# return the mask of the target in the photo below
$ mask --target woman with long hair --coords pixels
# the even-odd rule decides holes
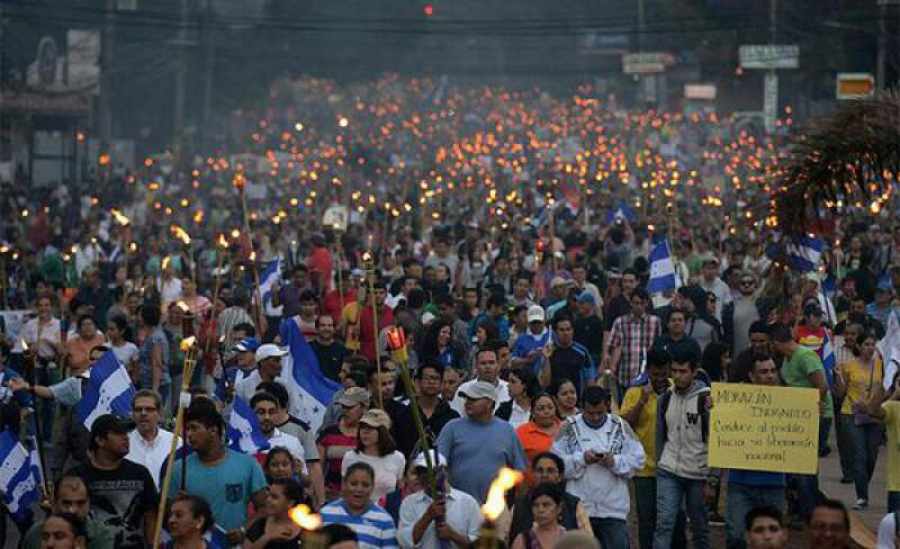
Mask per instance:
[[[573,416],[579,413],[577,388],[571,380],[563,378],[559,380],[553,389],[552,393],[556,400],[559,417],[563,419]]]
[[[495,416],[508,422],[515,429],[529,421],[531,414],[531,400],[542,391],[535,375],[526,367],[510,371],[508,382],[508,388],[511,399],[500,404],[495,411]]]
[[[537,486],[530,494],[530,504],[533,518],[532,523],[528,529],[524,530],[515,537],[511,545],[511,549],[549,549],[555,546],[556,542],[565,532],[566,528],[559,523],[562,506],[562,491],[557,484],[544,483]]]
[[[391,420],[387,413],[380,409],[373,409],[366,412],[360,420],[356,448],[346,453],[343,457],[341,469],[343,475],[355,463],[364,462],[371,466],[375,473],[373,492],[372,497],[374,502],[378,502],[397,489],[404,474],[406,462],[404,455],[396,449],[396,445],[390,433]]]
[[[716,382],[724,380],[724,373],[728,371],[728,367],[731,362],[731,352],[729,346],[721,342],[712,342],[707,345],[703,352],[701,363],[701,367],[710,381]]]
[[[266,514],[253,522],[247,530],[243,549],[296,549],[299,545],[301,538],[302,530],[299,525],[295,524],[289,514],[291,508],[301,503],[304,497],[302,486],[296,481],[292,479],[274,479],[269,487],[266,500]]]
[[[291,479],[298,480],[298,476],[294,459],[289,450],[283,447],[276,447],[271,449],[265,457],[265,462],[264,471],[267,478],[270,482],[276,479]]]
[[[423,362],[433,361],[441,364],[444,368],[451,367],[460,369],[464,367],[465,352],[453,341],[452,324],[445,319],[441,318],[436,320],[429,326],[422,342],[419,354]]]
[[[870,400],[880,397],[884,374],[882,359],[876,349],[877,339],[872,332],[863,332],[856,339],[853,359],[841,365],[836,369],[834,379],[835,393],[844,399],[841,409],[841,420],[850,433],[853,444],[854,483],[856,488],[857,500],[853,508],[859,510],[867,508],[869,497],[868,487],[877,461],[878,451],[883,436],[881,424],[866,412]]]
[[[482,317],[478,322],[475,329],[474,341],[470,348],[466,358],[465,365],[469,371],[474,371],[477,355],[479,350],[490,342],[500,341],[500,332],[495,322],[487,318]]]

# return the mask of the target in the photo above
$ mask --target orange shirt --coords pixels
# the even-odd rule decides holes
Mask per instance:
[[[554,442],[554,438],[542,430],[533,422],[530,421],[516,428],[516,432],[527,458],[528,468],[526,472],[526,479],[530,485],[532,481],[531,465],[535,456],[544,452],[550,451]]]

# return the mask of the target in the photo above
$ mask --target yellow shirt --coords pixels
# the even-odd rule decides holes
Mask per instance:
[[[841,409],[842,414],[853,415],[853,403],[868,399],[872,390],[882,385],[883,373],[883,366],[880,358],[875,358],[874,372],[857,358],[853,358],[840,366],[843,374],[847,390]]]
[[[643,406],[639,415],[637,424],[633,430],[644,448],[645,456],[645,466],[634,474],[639,477],[655,477],[656,465],[655,438],[656,434],[657,394],[652,390],[647,401]],[[642,392],[642,387],[638,386],[627,389],[618,415],[623,417],[638,405]]]
[[[900,492],[900,401],[895,400],[891,400],[886,402],[882,403],[882,408],[886,415],[884,421],[887,438],[886,450],[887,454],[887,491]]]

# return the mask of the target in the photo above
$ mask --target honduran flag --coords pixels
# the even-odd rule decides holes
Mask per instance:
[[[280,339],[290,352],[282,360],[282,372],[280,379],[286,384],[288,392],[301,397],[291,399],[292,406],[300,409],[290,409],[291,414],[310,424],[313,429],[318,430],[326,409],[331,402],[334,394],[341,386],[323,374],[315,354],[303,335],[295,319],[284,319],[280,328]]]

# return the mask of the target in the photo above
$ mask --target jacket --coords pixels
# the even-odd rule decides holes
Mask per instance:
[[[626,520],[630,509],[630,500],[628,479],[644,465],[645,457],[643,448],[630,426],[621,417],[610,413],[603,424],[595,430],[585,423],[581,414],[567,420],[561,430],[553,447],[553,452],[562,457],[565,465],[566,491],[581,499],[589,518],[613,518]],[[614,455],[614,464],[609,468],[599,463],[587,464],[584,455],[587,450]]]
[[[709,386],[696,379],[686,393],[681,394],[671,389],[659,397],[657,408],[656,450],[657,456],[657,468],[678,476],[693,479],[705,479],[709,476],[708,459],[709,411],[706,405],[706,399],[710,394]]]

